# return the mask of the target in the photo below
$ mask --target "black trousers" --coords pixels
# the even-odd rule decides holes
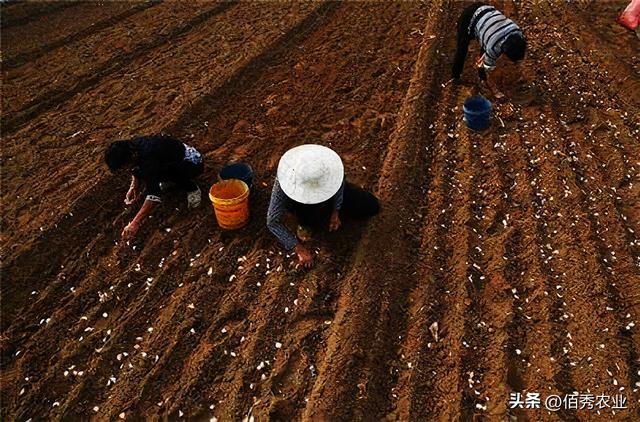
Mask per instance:
[[[169,175],[167,179],[162,181],[175,183],[177,187],[188,192],[196,191],[198,187],[194,180],[198,176],[203,173],[204,167],[203,161],[197,164],[184,160],[178,163],[170,165],[165,174]]]
[[[346,182],[344,190],[343,203],[340,212],[341,218],[346,217],[358,220],[363,220],[371,217],[375,215],[379,212],[380,207],[378,199],[371,193],[348,182]],[[295,214],[299,224],[315,228],[323,227],[327,224],[333,210],[333,198],[322,203],[310,205],[294,202],[291,206],[290,211]]]
[[[461,76],[468,51],[469,43],[475,36],[473,31],[469,32],[469,27],[474,14],[478,8],[484,5],[484,3],[474,3],[463,10],[458,22],[457,37],[457,46],[452,69],[452,76],[457,79]]]

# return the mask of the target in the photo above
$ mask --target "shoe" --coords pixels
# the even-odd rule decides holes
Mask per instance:
[[[201,203],[201,191],[198,185],[197,190],[190,192],[188,192],[187,196],[188,204],[188,208],[191,209],[199,207]]]
[[[296,234],[299,240],[304,242],[307,241],[311,240],[312,236],[312,231],[309,227],[301,225],[298,225],[297,228]]]

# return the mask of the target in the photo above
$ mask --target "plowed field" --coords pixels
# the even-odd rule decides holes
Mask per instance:
[[[521,26],[529,41],[526,61],[516,65],[502,59],[495,75],[507,99],[495,101],[492,128],[482,133],[469,131],[462,120],[462,102],[475,93],[493,96],[479,85],[473,63],[480,52],[473,42],[461,84],[449,83],[458,15],[469,2],[434,0],[401,2],[10,2],[2,5],[1,283],[0,414],[3,420],[188,420],[640,420],[640,126],[640,40],[613,21],[628,2],[503,1],[496,5]],[[196,211],[187,210],[184,196],[168,195],[133,241],[123,244],[118,235],[137,211],[122,204],[129,179],[109,174],[102,152],[111,141],[160,132],[176,135],[204,153],[206,169],[199,182],[205,192],[225,163],[249,161],[255,172],[249,226],[231,233],[218,230],[209,199]],[[296,257],[281,250],[266,227],[266,210],[278,160],[287,149],[303,143],[321,143],[341,154],[349,180],[378,194],[383,211],[367,223],[347,222],[340,231],[315,237],[316,266],[309,271],[298,267]],[[575,394],[611,397],[603,406],[546,408],[545,397]],[[533,393],[543,399],[539,409],[510,408],[514,393]]]

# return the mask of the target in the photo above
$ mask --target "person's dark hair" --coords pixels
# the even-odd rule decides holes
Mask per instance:
[[[128,164],[132,157],[132,152],[128,141],[118,141],[111,143],[105,152],[105,161],[112,173]]]
[[[516,33],[509,36],[504,42],[503,49],[505,54],[511,61],[515,62],[523,59],[524,58],[527,45],[526,39],[524,37],[521,33]]]

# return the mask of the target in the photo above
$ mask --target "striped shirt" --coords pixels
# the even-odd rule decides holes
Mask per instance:
[[[497,59],[502,53],[502,46],[505,40],[511,35],[515,33],[521,33],[520,28],[511,20],[507,18],[493,6],[480,6],[473,15],[469,29],[469,33],[474,33],[484,54],[484,68],[489,71],[495,68]]]
[[[272,191],[270,202],[267,215],[267,226],[287,251],[292,250],[298,243],[297,238],[286,228],[282,222],[283,217],[286,211],[291,211],[294,201],[286,195],[280,186],[278,179],[276,178]],[[330,200],[334,200],[334,209],[340,210],[343,202],[345,182],[344,181],[339,190]]]

